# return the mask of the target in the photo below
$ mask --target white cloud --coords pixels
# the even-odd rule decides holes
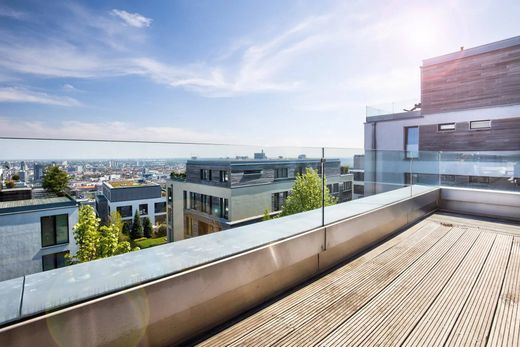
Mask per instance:
[[[50,95],[46,93],[33,91],[26,89],[22,88],[6,87],[0,87],[0,103],[33,103],[49,105],[70,107],[77,106],[81,106],[81,103],[75,99],[68,97],[64,97],[60,96]]]
[[[16,19],[23,19],[28,17],[26,13],[24,12],[18,11],[13,9],[9,7],[0,5],[0,17],[4,17]]]
[[[134,27],[139,28],[148,27],[151,25],[152,19],[143,16],[137,13],[130,13],[124,10],[112,9],[111,14],[120,18],[128,25]]]

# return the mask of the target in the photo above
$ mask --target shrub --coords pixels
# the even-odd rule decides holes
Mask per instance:
[[[157,229],[156,235],[158,236],[156,237],[162,237],[166,236],[167,232],[167,225],[165,224],[160,224]]]

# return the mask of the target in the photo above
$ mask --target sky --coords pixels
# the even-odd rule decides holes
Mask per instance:
[[[0,0],[0,136],[146,140],[243,144],[266,146],[330,146],[346,148],[362,148],[365,106],[406,101],[411,106],[420,99],[420,67],[424,59],[515,36],[520,34],[520,1],[476,1],[286,1],[186,1],[10,1]],[[3,141],[0,145],[16,150],[20,146]]]

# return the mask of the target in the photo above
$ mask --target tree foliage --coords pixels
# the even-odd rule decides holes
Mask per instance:
[[[320,177],[314,169],[307,168],[305,173],[297,176],[290,195],[287,197],[282,210],[281,216],[285,216],[311,210],[319,208],[322,206],[322,182]],[[325,183],[325,206],[334,205],[338,201],[330,193]]]
[[[165,224],[160,224],[157,229],[156,235],[159,237],[163,237],[167,235],[167,225]]]
[[[272,217],[271,217],[268,209],[265,209],[264,212],[262,219],[264,221],[266,221],[272,219]]]
[[[125,226],[128,228],[127,224],[123,222],[121,215],[118,211],[113,211],[110,213],[109,220],[109,224],[115,225],[118,231],[118,237],[119,241],[128,241],[128,230],[125,234]]]
[[[56,166],[50,166],[45,172],[42,183],[42,187],[46,190],[55,194],[62,195],[65,190],[68,186],[69,181],[69,177],[67,173]]]
[[[14,181],[18,181],[20,180],[20,176],[17,174],[13,174],[15,175],[12,175],[11,179]]]
[[[92,206],[85,205],[80,207],[79,214],[79,221],[74,227],[74,238],[78,247],[78,250],[75,255],[69,258],[70,263],[80,263],[124,253],[131,251],[131,244],[127,241],[120,241],[119,236],[121,228],[115,224],[111,224],[107,226],[100,226],[100,219],[96,217],[95,212]]]
[[[13,188],[17,185],[16,184],[15,182],[11,180],[7,180],[6,182],[5,180],[5,184],[6,188]]]
[[[144,217],[142,221],[142,224],[144,237],[149,238],[151,238],[152,237],[153,229],[152,223],[148,217]]]
[[[139,211],[136,211],[134,215],[131,231],[130,235],[131,239],[135,239],[143,237],[143,228],[141,220],[139,213]]]

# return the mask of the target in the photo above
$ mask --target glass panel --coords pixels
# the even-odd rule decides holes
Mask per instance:
[[[46,217],[42,217],[41,220],[41,231],[42,247],[44,247],[51,246],[55,244],[55,235],[54,222],[54,218],[53,216],[50,216]]]
[[[49,254],[51,255],[46,255],[42,256],[42,265],[43,271],[46,271],[51,270],[56,268],[55,259],[55,255],[53,254]]]
[[[56,267],[59,268],[64,267],[67,265],[65,256],[70,252],[59,252],[61,253],[56,253]]]
[[[55,217],[56,221],[56,244],[67,243],[69,240],[68,216],[67,214],[66,214],[62,214],[64,215],[59,215]]]
[[[405,145],[406,157],[409,158],[415,158],[418,156],[419,146],[419,128],[417,127],[406,127],[405,130]]]

